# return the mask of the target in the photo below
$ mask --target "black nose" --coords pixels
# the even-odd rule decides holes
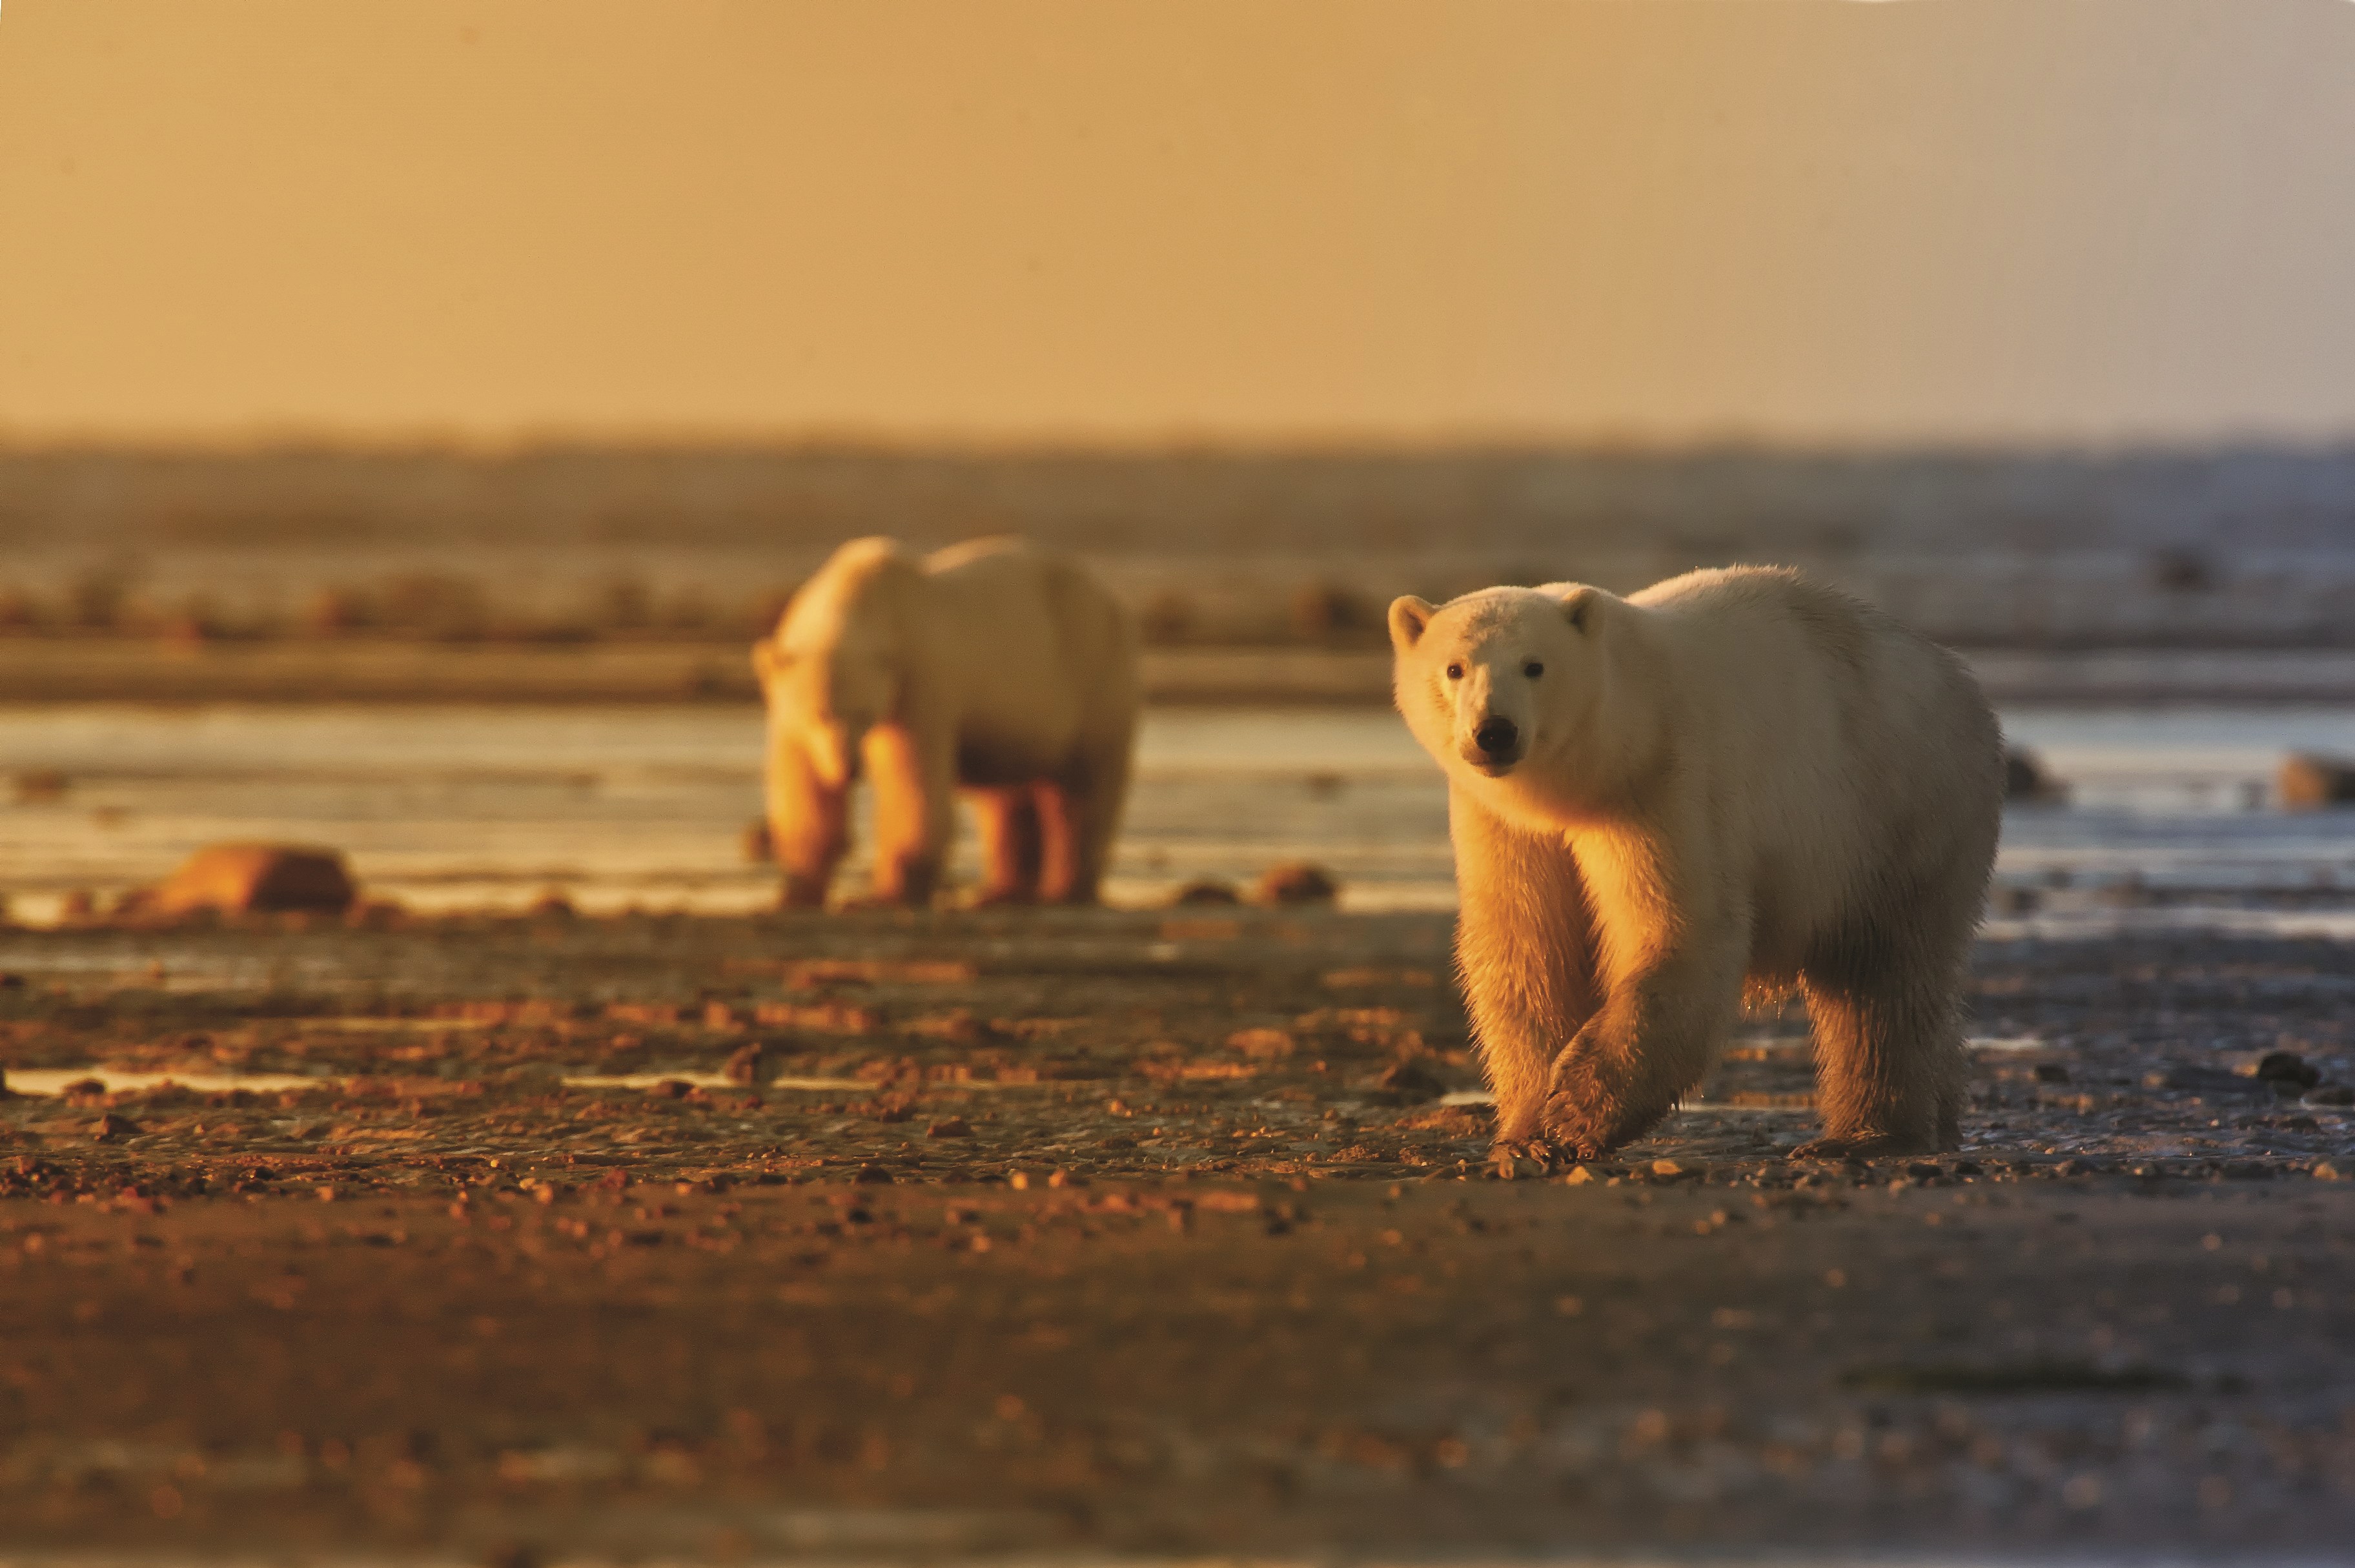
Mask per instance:
[[[1490,756],[1501,756],[1512,751],[1518,741],[1517,727],[1508,719],[1492,716],[1483,721],[1476,731],[1474,739],[1477,747]]]

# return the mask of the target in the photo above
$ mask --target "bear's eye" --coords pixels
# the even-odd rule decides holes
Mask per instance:
[[[1462,679],[1464,669],[1460,663],[1452,663],[1446,667],[1445,674],[1448,679],[1453,680]]]
[[[1544,670],[1542,663],[1538,661],[1530,661],[1524,665],[1524,677],[1534,679],[1541,676]]]

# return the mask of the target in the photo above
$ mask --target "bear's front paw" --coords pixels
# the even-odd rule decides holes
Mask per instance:
[[[1531,1136],[1499,1140],[1492,1147],[1491,1160],[1499,1178],[1511,1180],[1522,1176],[1544,1177],[1598,1157],[1597,1152],[1551,1135],[1541,1134]]]
[[[1565,1163],[1590,1162],[1602,1158],[1626,1138],[1614,1136],[1586,1112],[1582,1099],[1558,1093],[1549,1098],[1541,1115],[1540,1137],[1564,1153]]]

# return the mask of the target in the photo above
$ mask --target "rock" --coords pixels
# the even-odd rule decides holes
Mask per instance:
[[[103,1114],[91,1125],[90,1134],[94,1140],[103,1142],[135,1134],[140,1131],[139,1125],[128,1118],[112,1112]]]
[[[2156,1086],[2172,1090],[2205,1093],[2227,1093],[2243,1094],[2270,1090],[2271,1086],[2227,1070],[2200,1065],[2182,1065],[2166,1069]]]
[[[748,823],[740,835],[740,848],[742,858],[751,863],[767,863],[774,859],[773,841],[768,821],[763,816]]]
[[[2316,1087],[2321,1081],[2321,1072],[2293,1051],[2275,1051],[2261,1057],[2254,1069],[2254,1076],[2264,1083],[2293,1084],[2300,1092]]]
[[[1178,889],[1169,901],[1171,907],[1221,905],[1234,905],[1241,902],[1241,896],[1232,884],[1222,880],[1206,879],[1190,881]]]
[[[2310,1090],[2302,1096],[2303,1103],[2321,1106],[2341,1107],[2355,1106],[2355,1086],[2338,1084],[2327,1084]]]
[[[2355,804],[2355,760],[2313,753],[2292,753],[2284,759],[2276,773],[2276,803],[2285,810],[2307,810]]]
[[[1447,1084],[1414,1062],[1403,1061],[1392,1065],[1375,1080],[1374,1087],[1409,1103],[1437,1099],[1448,1093]]]
[[[768,1046],[755,1042],[739,1048],[728,1059],[723,1068],[724,1074],[731,1083],[751,1086],[757,1086],[767,1082],[770,1075],[770,1053]]]
[[[1338,898],[1338,882],[1322,867],[1307,862],[1289,862],[1272,868],[1261,877],[1253,891],[1252,901],[1258,904],[1281,906],[1334,902]]]
[[[2311,1169],[2311,1176],[2317,1179],[2336,1181],[2342,1179],[2342,1174],[2335,1164],[2328,1160],[2317,1162]]]
[[[2035,1064],[2031,1071],[2034,1082],[2052,1083],[2069,1083],[2073,1079],[2068,1068],[2065,1064],[2055,1062],[2042,1062]]]
[[[959,1115],[931,1123],[926,1129],[928,1138],[958,1138],[971,1136],[971,1128],[967,1121]]]
[[[379,899],[355,900],[345,913],[345,923],[350,929],[378,932],[391,930],[400,925],[407,916],[404,907],[397,901]]]
[[[13,782],[16,800],[20,805],[53,803],[63,799],[70,790],[70,780],[63,772],[53,769],[32,769],[15,773]]]
[[[303,912],[341,914],[353,903],[357,891],[340,854],[331,849],[256,842],[212,844],[197,851],[173,876],[136,902],[139,912],[171,916],[208,910],[227,913]]]
[[[533,918],[568,920],[573,918],[577,912],[568,894],[562,889],[551,887],[541,891],[527,908],[527,914]]]
[[[1284,1030],[1270,1028],[1253,1028],[1236,1031],[1225,1041],[1228,1047],[1255,1060],[1267,1060],[1289,1057],[1296,1050],[1294,1037]]]
[[[2005,796],[2008,801],[2018,803],[2056,803],[2066,799],[2067,787],[2050,776],[2038,754],[2025,748],[2010,747],[2005,751]]]

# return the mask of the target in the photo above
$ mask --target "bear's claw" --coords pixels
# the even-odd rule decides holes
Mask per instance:
[[[1491,1149],[1491,1158],[1500,1177],[1510,1180],[1524,1173],[1544,1177],[1600,1157],[1600,1151],[1545,1135],[1498,1142]],[[1534,1168],[1525,1171],[1524,1165]]]

